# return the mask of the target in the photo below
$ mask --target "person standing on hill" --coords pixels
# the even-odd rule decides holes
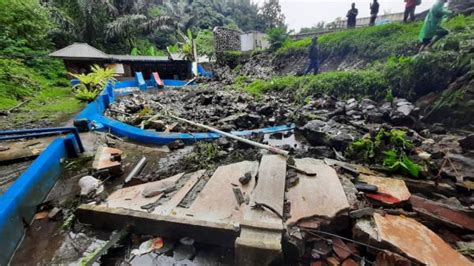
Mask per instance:
[[[312,42],[309,48],[309,64],[306,70],[305,71],[305,75],[310,73],[317,74],[319,73],[319,54],[317,41],[317,37],[313,37]]]
[[[412,23],[415,19],[415,14],[416,6],[422,1],[418,0],[404,0],[406,4],[405,7],[404,15],[404,19],[403,21],[405,24],[408,20],[408,17]]]
[[[377,0],[374,0],[374,2],[370,4],[370,11],[371,16],[369,26],[374,26],[375,24],[376,19],[379,11],[379,4]]]
[[[444,8],[444,4],[448,1],[446,0],[437,0],[436,2],[430,10],[426,18],[423,26],[421,30],[419,35],[419,39],[422,44],[420,48],[420,52],[426,48],[430,48],[434,43],[445,36],[449,34],[449,31],[441,26],[443,19],[452,15],[453,14],[449,9]]]
[[[355,28],[356,26],[356,20],[358,13],[358,9],[355,8],[355,3],[352,3],[352,7],[348,12],[346,16],[347,18],[347,27],[350,28]]]

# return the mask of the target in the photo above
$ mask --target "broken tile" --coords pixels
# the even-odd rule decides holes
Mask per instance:
[[[368,237],[370,243],[375,245],[392,247],[394,251],[403,253],[404,255],[420,264],[433,265],[473,265],[470,261],[452,248],[436,234],[422,224],[411,218],[406,218],[401,216],[387,215],[383,216],[374,212],[374,222],[367,220],[358,220],[356,224],[354,234],[356,238],[361,238]]]
[[[426,199],[413,195],[410,199],[410,203],[415,211],[432,220],[436,221],[463,229],[474,231],[474,211],[456,209],[448,205]]]
[[[403,180],[374,176],[364,175],[360,175],[359,180],[371,185],[374,185],[378,187],[377,193],[366,193],[367,197],[377,200],[386,204],[396,204],[405,201],[409,199],[411,195]]]
[[[350,248],[339,238],[332,238],[333,243],[333,247],[334,251],[338,257],[342,260],[344,260],[348,258],[352,253]]]

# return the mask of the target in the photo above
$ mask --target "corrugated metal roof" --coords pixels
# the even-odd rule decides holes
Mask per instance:
[[[93,47],[86,43],[73,43],[73,44],[54,52],[48,55],[52,56],[50,57],[67,58],[85,58],[104,59],[108,59],[109,57],[107,54]]]
[[[148,62],[169,61],[168,56],[158,56],[126,55],[110,55],[103,52],[93,47],[86,43],[73,43],[73,44],[54,52],[48,55],[52,57],[67,59],[101,59],[114,61],[129,62]],[[172,54],[173,60],[184,60],[183,56],[179,54]]]

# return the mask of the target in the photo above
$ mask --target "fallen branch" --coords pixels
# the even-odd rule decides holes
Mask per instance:
[[[272,146],[263,144],[250,140],[222,131],[213,127],[185,119],[177,116],[168,111],[164,106],[159,103],[156,103],[164,110],[164,115],[168,115],[168,116],[177,120],[183,122],[202,128],[219,134],[238,141],[263,149],[265,149],[279,155],[288,156],[290,152]],[[152,117],[159,116],[162,114],[159,114]]]

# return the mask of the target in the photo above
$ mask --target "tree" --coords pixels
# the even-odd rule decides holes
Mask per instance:
[[[215,52],[214,45],[214,36],[212,31],[210,30],[200,30],[195,40],[197,48],[198,55],[205,55],[209,58],[215,57],[214,56]]]
[[[233,0],[228,3],[229,9],[226,15],[231,19],[238,25],[241,30],[246,31],[258,30],[259,19],[258,12],[258,8],[257,4],[253,4],[250,0]]]
[[[138,38],[156,30],[165,30],[170,28],[171,22],[171,18],[166,16],[156,16],[156,10],[152,7],[156,5],[153,0],[141,0],[139,1],[129,0],[43,0],[43,5],[49,9],[52,16],[57,25],[58,29],[55,33],[55,38],[58,42],[62,39],[66,39],[68,43],[75,41],[86,42],[100,49],[104,49],[108,51],[130,51]],[[150,11],[154,12],[149,14]]]
[[[269,0],[264,2],[263,6],[259,9],[259,14],[263,28],[262,30],[268,30],[274,28],[280,28],[285,27],[285,17],[282,13],[280,3],[279,5],[279,0]]]
[[[52,44],[48,36],[48,31],[52,29],[53,25],[49,20],[47,11],[39,5],[37,1],[33,0],[26,0],[22,1],[12,0],[0,0],[0,53],[2,56],[13,57],[23,57],[31,56],[42,50],[48,50]]]
[[[289,35],[287,32],[286,28],[285,28],[279,27],[281,28],[275,28],[271,29],[267,32],[268,38],[268,40],[270,44],[270,49],[275,50],[283,46],[285,42],[289,39]]]

